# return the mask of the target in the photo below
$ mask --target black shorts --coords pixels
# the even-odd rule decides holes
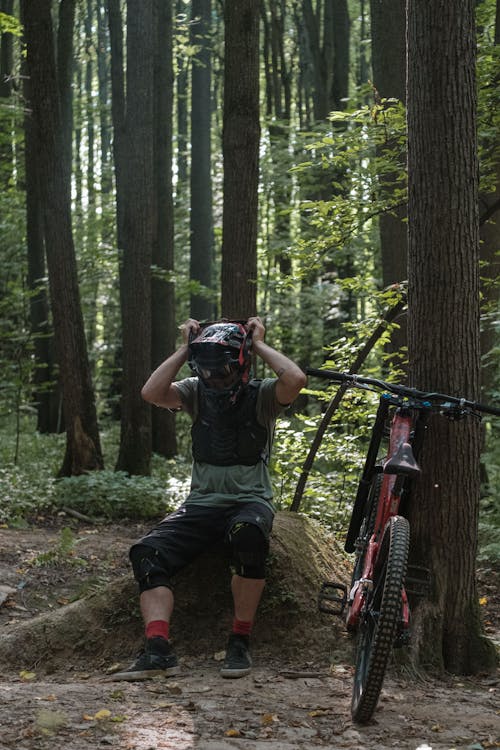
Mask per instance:
[[[270,505],[254,501],[246,503],[236,503],[228,507],[203,506],[189,503],[181,505],[177,510],[170,514],[156,527],[131,547],[146,545],[157,550],[159,559],[169,576],[173,576],[192,561],[201,553],[217,543],[228,542],[229,533],[235,524],[244,522],[253,524],[261,530],[267,542],[272,528],[274,512]]]

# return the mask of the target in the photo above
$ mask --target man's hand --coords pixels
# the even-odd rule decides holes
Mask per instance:
[[[180,326],[179,326],[184,344],[189,346],[191,335],[195,336],[200,332],[201,328],[199,323],[197,320],[189,318]]]
[[[252,338],[252,345],[260,341],[264,342],[265,332],[265,328],[260,318],[258,317],[250,317],[247,321],[246,327]]]
[[[307,378],[300,368],[283,354],[278,352],[264,342],[265,328],[259,317],[250,317],[247,322],[247,330],[252,333],[252,348],[255,354],[259,356],[274,372],[277,376],[276,391],[276,396],[280,404],[287,405],[291,403],[296,397],[300,391],[307,383]]]

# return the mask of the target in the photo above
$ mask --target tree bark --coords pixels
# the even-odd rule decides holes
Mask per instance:
[[[406,102],[406,0],[370,0],[371,16],[372,56],[373,82],[377,96],[381,99],[395,98],[404,103]],[[380,216],[379,223],[382,270],[382,288],[407,280],[408,275],[407,230],[407,209],[405,205],[390,213],[385,213]],[[400,327],[393,330],[391,334],[390,350],[394,352],[402,352],[407,345],[407,323],[405,318]],[[391,194],[391,190],[397,186],[397,174],[386,174],[384,178],[384,190]],[[394,145],[390,141],[378,150],[379,157],[383,157],[384,150]]]
[[[153,4],[132,0],[127,1],[127,54],[126,99],[123,161],[121,167],[124,180],[123,251],[120,280],[120,295],[123,350],[123,377],[120,448],[116,468],[131,474],[149,474],[151,457],[151,410],[141,397],[141,389],[150,373],[151,357],[151,275],[153,232],[157,222],[157,207],[155,198],[153,176],[154,172],[153,159],[154,120],[153,95],[155,38]]]
[[[214,254],[213,237],[211,162],[211,54],[210,31],[211,0],[192,0],[191,44],[198,49],[192,60],[191,115],[191,170],[190,174],[191,196],[190,227],[190,280],[198,282],[204,287],[204,294],[191,293],[191,316],[198,320],[214,318],[215,309],[214,300],[209,294],[213,289],[213,258]]]
[[[172,33],[172,19],[170,5],[162,0],[155,0],[155,21],[154,118],[154,171],[153,200],[156,204],[156,225],[153,240],[152,260],[154,268],[151,281],[152,313],[151,345],[152,349],[152,370],[156,368],[175,349],[175,307],[174,284],[163,276],[174,269],[174,224],[172,190],[172,130],[173,96]],[[165,457],[173,457],[177,452],[177,446],[174,414],[165,409],[152,409],[152,449]]]
[[[236,0],[225,4],[225,42],[223,140],[224,182],[223,231],[221,281],[221,301],[222,315],[229,318],[245,318],[256,313],[257,245],[257,225],[260,127],[259,118],[259,0]]]
[[[409,251],[409,348],[411,381],[416,387],[476,399],[479,391],[479,230],[477,206],[478,180],[476,118],[474,0],[466,0],[459,4],[408,0],[408,93]],[[414,612],[413,658],[421,664],[437,666],[456,673],[471,673],[493,666],[496,652],[481,631],[475,575],[479,497],[479,467],[480,435],[479,424],[471,419],[457,423],[436,416],[430,423],[420,460],[424,470],[416,484],[410,513],[413,561],[430,568],[432,584],[431,596],[418,602]]]
[[[67,439],[65,455],[60,475],[80,474],[89,470],[102,468],[103,464],[98,430],[94,395],[87,352],[80,301],[75,254],[72,233],[69,188],[66,182],[67,175],[61,156],[63,149],[62,130],[57,87],[50,0],[42,0],[34,5],[23,0],[22,4],[27,48],[27,65],[31,83],[33,119],[38,134],[40,189],[43,199],[44,224],[49,283],[58,364],[60,368]]]

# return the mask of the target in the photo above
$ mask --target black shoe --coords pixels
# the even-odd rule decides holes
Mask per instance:
[[[224,663],[220,672],[221,676],[227,678],[238,678],[246,675],[250,673],[252,665],[252,660],[249,651],[249,636],[237,634],[232,634],[229,638]]]
[[[170,642],[160,637],[154,637],[146,641],[145,648],[132,665],[125,670],[113,674],[111,680],[127,680],[131,681],[148,679],[157,676],[163,676],[165,677],[178,674],[179,670],[177,659]]]

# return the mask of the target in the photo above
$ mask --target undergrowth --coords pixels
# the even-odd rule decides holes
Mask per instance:
[[[0,506],[0,525],[16,528],[43,521],[47,516],[74,511],[101,522],[158,519],[179,505],[189,492],[191,464],[187,431],[179,430],[180,455],[170,460],[154,454],[151,477],[131,476],[113,470],[119,443],[119,424],[110,424],[100,431],[106,469],[76,477],[55,479],[64,451],[66,435],[41,435],[36,433],[33,418],[25,415],[22,425],[18,463],[13,462],[15,442],[11,425],[4,425],[0,432],[0,491],[2,499]],[[347,395],[341,409],[335,415],[318,451],[306,483],[299,510],[342,537],[348,524],[359,473],[363,464],[367,434],[372,423],[375,406],[366,401],[355,401],[356,395]],[[278,420],[271,469],[275,491],[275,504],[278,510],[288,510],[293,499],[305,459],[322,415],[296,416]],[[491,426],[487,434],[483,462],[488,482],[481,499],[479,526],[479,560],[500,561],[500,508],[496,490],[500,485],[500,446],[496,426]]]

